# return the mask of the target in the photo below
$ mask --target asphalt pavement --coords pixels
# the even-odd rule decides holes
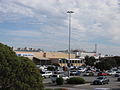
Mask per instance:
[[[109,84],[101,85],[91,85],[91,83],[92,83],[95,78],[96,80],[96,76],[82,76],[80,77],[84,78],[87,83],[86,84],[72,85],[66,84],[59,86],[55,84],[52,83],[50,79],[45,79],[44,82],[46,88],[66,88],[70,90],[95,90],[95,88],[103,88],[100,90],[108,90],[109,87],[109,90],[120,90],[120,82],[118,82],[116,77],[110,76],[108,76],[109,80],[110,80]]]

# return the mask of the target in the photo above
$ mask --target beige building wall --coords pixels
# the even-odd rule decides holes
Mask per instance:
[[[49,58],[68,58],[68,54],[59,52],[46,52],[46,57]],[[75,54],[71,54],[71,56],[70,54],[71,58],[75,58]]]
[[[32,60],[36,60],[32,58],[34,57],[37,58],[37,63],[41,63],[41,65],[43,61],[44,65],[46,65],[46,63],[52,63],[50,64],[58,62],[60,65],[61,66],[67,66],[67,62],[65,63],[61,62],[61,64],[58,60],[62,58],[64,59],[68,59],[68,54],[60,52],[33,52],[19,51],[15,51],[17,55],[19,55],[30,58]],[[70,57],[71,55],[71,59],[73,59],[73,63],[71,62],[74,66],[79,66],[83,64],[77,61],[79,63],[75,63],[75,54],[71,54]]]
[[[31,59],[34,57],[41,59],[48,58],[66,58],[67,59],[68,58],[68,54],[67,53],[57,52],[33,52],[19,51],[15,51],[17,55],[20,54],[21,54],[21,56],[27,57]],[[70,55],[72,60],[73,59],[75,58],[75,54],[72,54]],[[31,55],[31,56],[30,57],[30,55]]]

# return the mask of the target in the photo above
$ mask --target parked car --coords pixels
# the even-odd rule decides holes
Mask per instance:
[[[41,72],[41,75],[45,78],[50,78],[52,76],[52,72],[50,71],[43,71],[45,72]]]
[[[57,78],[62,77],[64,79],[62,80],[67,80],[69,77],[65,75],[59,74],[55,74],[51,76],[51,80],[54,84],[55,83]]]
[[[109,83],[109,79],[105,76],[99,76],[95,81],[94,79],[93,84],[96,85],[108,84]]]
[[[85,76],[94,76],[94,73],[91,71],[87,71],[82,75]]]
[[[109,74],[105,72],[100,72],[99,71],[98,76],[108,76]]]
[[[83,72],[87,71],[86,70],[86,68],[78,68],[78,71]]]
[[[75,70],[71,70],[70,73],[71,76],[80,75],[80,71]]]
[[[109,70],[105,72],[108,73],[110,75],[115,75],[117,73],[115,71]]]
[[[119,77],[120,75],[120,71],[117,71],[115,75],[115,77]]]
[[[118,77],[117,81],[120,81],[120,77]]]

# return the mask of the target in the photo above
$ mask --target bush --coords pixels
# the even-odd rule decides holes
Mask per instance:
[[[62,77],[58,78],[56,80],[57,85],[63,85],[64,81]]]
[[[82,78],[78,77],[73,77],[67,80],[68,85],[69,84],[84,84],[85,82],[86,81]]]

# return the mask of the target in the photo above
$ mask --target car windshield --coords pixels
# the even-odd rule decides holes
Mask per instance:
[[[52,72],[48,72],[46,73],[50,73]]]
[[[57,77],[57,75],[53,75],[52,77]]]
[[[99,77],[96,79],[103,79],[103,77]]]
[[[45,72],[41,72],[41,74],[45,74]]]
[[[120,73],[120,72],[116,72],[116,73]]]
[[[75,71],[70,71],[73,72],[77,72]]]
[[[111,72],[113,71],[109,71],[107,72]]]

